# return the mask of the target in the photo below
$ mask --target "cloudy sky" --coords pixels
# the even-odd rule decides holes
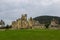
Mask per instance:
[[[33,16],[31,17],[36,17],[42,15],[46,15],[59,16],[60,18],[60,0],[0,0],[0,20],[3,19],[6,23],[7,24],[11,24],[12,21],[17,19],[18,18],[22,16],[20,15],[25,13],[28,14],[28,17]]]

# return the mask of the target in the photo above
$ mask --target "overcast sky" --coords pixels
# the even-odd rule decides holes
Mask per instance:
[[[11,24],[12,21],[17,19],[18,18],[22,16],[20,15],[25,13],[28,14],[28,17],[33,16],[31,17],[36,17],[42,15],[46,15],[59,16],[60,18],[60,0],[0,0],[0,20],[3,19],[6,23],[7,24]]]

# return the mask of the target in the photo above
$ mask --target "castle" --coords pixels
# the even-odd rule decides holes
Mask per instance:
[[[12,29],[31,29],[40,28],[44,28],[44,25],[39,23],[40,22],[32,19],[34,18],[30,17],[31,18],[27,19],[27,14],[22,14],[21,18],[17,19],[17,20],[12,22]]]
[[[0,30],[1,28],[4,29],[5,28],[6,30],[7,27],[10,29],[46,29],[44,28],[53,29],[60,29],[60,26],[58,20],[57,20],[53,18],[50,23],[50,24],[45,25],[47,24],[42,24],[38,21],[34,20],[31,16],[28,20],[27,15],[28,14],[22,14],[21,18],[19,18],[15,21],[12,21],[11,27],[8,27],[8,26],[6,27],[4,26],[5,24],[3,20],[0,21]]]
[[[39,21],[33,20],[33,18],[31,16],[28,20],[27,18],[27,14],[22,14],[21,18],[19,18],[15,21],[12,22],[12,29],[45,29],[46,28],[45,24],[40,24]],[[60,25],[59,26],[58,21],[53,18],[51,22],[48,27],[50,29],[60,29],[60,26],[59,28]]]
[[[60,29],[60,26],[58,20],[57,20],[53,18],[50,24],[49,28],[52,29]]]

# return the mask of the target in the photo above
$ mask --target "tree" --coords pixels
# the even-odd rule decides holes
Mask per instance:
[[[9,29],[9,25],[6,25],[6,29]]]
[[[48,23],[44,25],[46,26],[44,27],[49,28],[49,25],[51,24]]]

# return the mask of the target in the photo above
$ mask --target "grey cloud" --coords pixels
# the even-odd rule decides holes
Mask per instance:
[[[59,13],[60,15],[60,10],[59,12],[60,8],[60,3],[54,3],[50,5],[50,4],[43,6],[40,2],[42,1],[40,0],[37,1],[38,0],[33,1],[29,1],[32,3],[26,3],[20,2],[22,3],[16,2],[18,3],[12,2],[13,3],[9,2],[0,1],[1,2],[0,5],[0,19],[2,19],[7,22],[5,23],[8,24],[12,22],[12,21],[18,19],[16,18],[20,18],[22,13],[26,12],[28,15],[28,17],[33,16],[31,17],[36,17],[42,15],[47,15],[60,16]]]

